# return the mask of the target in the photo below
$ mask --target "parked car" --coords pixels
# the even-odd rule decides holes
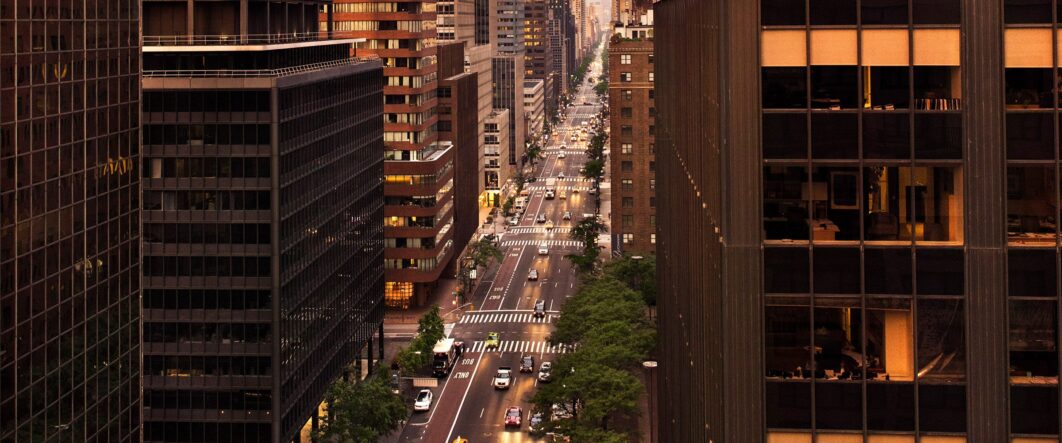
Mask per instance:
[[[522,409],[516,406],[511,406],[506,412],[504,420],[504,424],[507,428],[513,426],[518,427],[521,425],[522,419]]]
[[[430,409],[433,398],[433,395],[430,389],[422,389],[418,394],[415,401],[414,406],[414,411],[427,411]]]
[[[539,370],[538,377],[537,377],[540,382],[550,382],[552,378],[552,363],[547,361],[541,364]]]
[[[538,435],[542,433],[544,429],[545,421],[545,417],[543,413],[539,412],[534,412],[529,419],[529,432],[533,435]]]

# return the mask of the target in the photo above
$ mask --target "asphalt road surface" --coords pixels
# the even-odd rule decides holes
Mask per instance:
[[[537,180],[526,187],[531,198],[518,226],[509,226],[501,236],[501,244],[505,257],[495,273],[488,273],[478,285],[472,298],[474,309],[464,314],[455,325],[450,336],[466,341],[468,348],[450,375],[435,388],[435,401],[430,411],[414,415],[403,430],[400,441],[448,443],[460,436],[472,443],[501,442],[536,442],[545,440],[530,436],[527,423],[530,415],[530,401],[537,386],[537,368],[544,361],[551,361],[566,350],[550,347],[547,341],[560,308],[574,292],[578,281],[575,269],[564,256],[579,251],[580,245],[568,237],[569,228],[585,214],[594,212],[593,196],[588,193],[590,183],[581,178],[579,172],[585,160],[586,141],[571,143],[569,134],[598,113],[599,102],[590,85],[584,82],[570,107],[544,148],[544,157],[535,168]],[[494,390],[491,379],[499,366],[510,366],[515,372],[512,387],[507,390]],[[511,405],[523,408],[524,418],[521,427],[505,428],[502,417]],[[517,373],[522,355],[534,355],[536,365],[536,374]],[[564,177],[557,180],[557,199],[545,200],[546,178],[559,176],[563,172]],[[483,342],[488,332],[499,332],[501,345],[497,350],[483,350]],[[532,314],[535,301],[542,299],[548,312],[544,319],[534,319]],[[556,225],[551,232],[535,220],[540,213]],[[598,54],[588,76],[597,77],[602,72]],[[527,281],[530,269],[538,270],[539,281]],[[549,255],[540,255],[538,249],[547,244]],[[572,220],[561,220],[565,211],[572,212]],[[562,144],[566,146],[564,159],[558,159]]]

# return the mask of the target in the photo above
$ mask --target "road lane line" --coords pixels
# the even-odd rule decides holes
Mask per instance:
[[[452,441],[451,437],[458,421],[464,403],[467,398],[470,388],[474,382],[475,378],[484,355],[484,353],[480,353],[476,363],[476,366],[466,387],[466,389],[460,403],[452,425],[445,441],[448,442]]]

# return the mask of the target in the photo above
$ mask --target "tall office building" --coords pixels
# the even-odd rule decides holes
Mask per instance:
[[[513,178],[514,169],[508,166],[510,161],[510,151],[509,122],[512,113],[507,109],[495,109],[484,123],[486,148],[485,155],[485,185],[488,192],[500,193],[505,184]]]
[[[762,0],[666,0],[655,4],[660,113],[657,152],[660,171],[659,229],[661,356],[661,441],[880,442],[1057,442],[1059,438],[1058,115],[1056,12],[1047,2],[931,0],[842,2]]]
[[[351,58],[353,40],[328,40],[318,29],[318,8],[328,2],[148,1],[143,2],[143,242],[143,440],[149,442],[300,442],[314,425],[327,388],[366,353],[372,360],[374,332],[382,339],[383,288],[382,97],[383,80],[380,63]]]
[[[389,307],[403,308],[424,303],[434,289],[441,274],[454,255],[453,226],[454,169],[452,144],[439,144],[437,124],[437,62],[435,1],[398,2],[381,0],[338,0],[333,5],[336,37],[367,38],[364,52],[382,58],[386,78],[384,115],[385,165],[386,182],[385,233],[387,238],[385,299]]]
[[[609,168],[613,185],[611,189],[611,233],[613,237],[614,250],[636,254],[654,253],[656,244],[656,225],[655,130],[656,126],[653,38],[652,22],[646,25],[616,26],[608,51],[609,74],[610,144]]]
[[[544,100],[545,88],[545,80],[540,80],[530,79],[525,81],[523,91],[525,114],[525,120],[527,124],[526,130],[528,134],[533,134],[532,137],[541,136],[544,127],[545,115],[545,104]]]
[[[509,109],[509,164],[507,165],[514,173],[520,168],[526,140],[522,121],[524,113],[522,95],[524,77],[525,38],[524,33],[524,0],[497,0],[497,30],[496,53],[492,63],[493,87],[493,105],[495,109]]]
[[[491,23],[491,9],[482,9],[481,5],[492,8],[496,0],[451,0],[439,2],[437,6],[438,42],[442,44],[455,41],[464,43],[464,71],[476,74],[478,85],[477,105],[478,109],[477,119],[479,128],[477,134],[479,155],[477,162],[479,169],[477,173],[478,181],[473,193],[481,205],[489,206],[499,199],[497,193],[485,189],[485,162],[484,153],[486,149],[484,124],[493,110],[492,69],[493,43],[490,33],[481,34],[480,26]]]
[[[0,1],[0,441],[15,443],[37,441],[95,441],[134,442],[139,440],[139,317],[140,313],[139,222],[139,17],[137,1],[49,2],[30,0]]]
[[[535,79],[543,81],[545,108],[552,110],[556,108],[557,95],[554,90],[544,88],[547,84],[551,86],[564,78],[562,70],[555,65],[554,46],[558,44],[560,40],[553,38],[559,22],[554,16],[555,11],[549,7],[549,0],[525,0],[525,11],[524,28],[526,51],[524,66],[526,79]]]
[[[478,198],[481,191],[479,184],[483,177],[484,165],[480,145],[483,140],[479,133],[483,125],[479,123],[478,106],[479,83],[476,72],[465,72],[465,42],[453,42],[438,45],[439,86],[438,93],[439,137],[442,142],[452,144],[454,153],[454,249],[463,252],[479,225]]]

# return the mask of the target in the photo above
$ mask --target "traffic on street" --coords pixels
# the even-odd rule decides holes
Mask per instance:
[[[440,443],[466,440],[470,442],[545,442],[548,436],[532,435],[531,428],[542,424],[543,412],[533,410],[531,400],[538,385],[550,381],[551,360],[568,351],[562,346],[552,346],[548,340],[561,307],[576,291],[579,281],[576,269],[564,255],[578,252],[583,244],[568,237],[571,227],[584,217],[598,216],[594,197],[600,192],[598,184],[584,180],[581,175],[593,121],[599,114],[601,105],[591,83],[584,81],[573,94],[571,105],[561,112],[560,120],[549,137],[542,137],[542,155],[533,168],[534,180],[524,186],[526,201],[521,211],[505,221],[506,230],[499,232],[498,242],[505,258],[477,284],[469,300],[472,305],[453,325],[448,337],[462,343],[464,347],[449,373],[418,405],[427,409],[413,416],[402,430],[400,441],[418,441]],[[595,79],[602,71],[598,46],[585,77]]]

